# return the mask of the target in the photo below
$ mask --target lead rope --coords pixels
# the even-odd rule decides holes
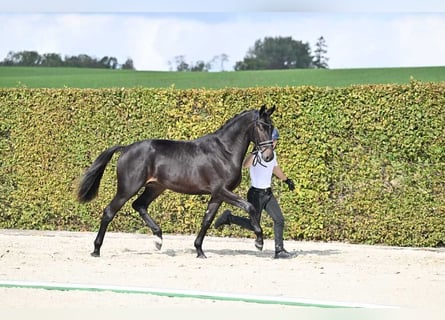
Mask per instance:
[[[253,153],[254,159],[253,157],[252,165],[255,166],[258,164],[259,164],[264,167],[267,167],[262,163],[261,158],[260,154],[259,156],[260,150],[259,152],[258,148],[255,148],[255,151]]]

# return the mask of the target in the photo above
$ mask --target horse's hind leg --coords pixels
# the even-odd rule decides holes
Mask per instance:
[[[94,250],[91,254],[92,256],[99,257],[100,255],[100,251],[107,228],[109,224],[113,219],[116,214],[127,201],[138,192],[145,182],[142,175],[136,176],[138,175],[133,174],[133,176],[128,174],[128,171],[124,170],[119,170],[119,161],[118,164],[118,175],[117,191],[115,196],[107,207],[104,209],[98,234],[94,242]],[[128,170],[128,166],[123,168]]]
[[[162,193],[166,189],[159,184],[149,183],[146,187],[143,193],[133,202],[132,207],[139,213],[141,217],[149,228],[151,229],[153,233],[156,237],[155,241],[155,245],[158,250],[160,250],[162,246],[162,231],[159,225],[149,216],[147,211],[148,205]]]
[[[113,219],[116,214],[125,203],[131,196],[122,195],[118,193],[113,199],[108,206],[104,209],[99,230],[96,238],[94,242],[94,251],[90,254],[95,257],[100,257],[100,249],[103,243],[103,241],[107,228],[109,224]]]

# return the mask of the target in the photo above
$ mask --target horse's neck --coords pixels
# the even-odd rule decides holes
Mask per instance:
[[[230,150],[232,155],[242,162],[247,149],[250,142],[249,135],[249,131],[251,127],[251,124],[249,119],[249,115],[245,114],[247,115],[243,115],[244,119],[243,123],[235,122],[229,125],[224,131],[220,132],[220,138]]]

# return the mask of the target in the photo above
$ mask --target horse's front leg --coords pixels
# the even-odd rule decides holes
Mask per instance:
[[[240,208],[244,210],[249,214],[252,227],[255,234],[256,235],[255,246],[258,250],[262,250],[264,244],[263,235],[263,231],[261,227],[255,207],[249,202],[245,200],[236,194],[224,188],[221,193],[222,198],[223,196],[223,201]]]
[[[197,253],[197,257],[200,258],[206,258],[206,257],[202,249],[202,243],[207,231],[211,224],[215,216],[217,211],[222,203],[223,202],[212,197],[209,203],[206,211],[202,221],[201,228],[196,239],[194,243]]]

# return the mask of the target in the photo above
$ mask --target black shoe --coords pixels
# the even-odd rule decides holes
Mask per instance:
[[[225,210],[221,215],[215,222],[214,226],[216,227],[214,228],[218,228],[221,226],[225,224],[230,225],[230,221],[231,213],[229,210]]]
[[[288,259],[293,257],[293,255],[285,250],[286,249],[282,249],[280,250],[275,252],[274,260],[275,259]]]
[[[258,240],[257,238],[255,241],[255,246],[257,250],[262,251],[263,249],[263,240],[259,241]]]

